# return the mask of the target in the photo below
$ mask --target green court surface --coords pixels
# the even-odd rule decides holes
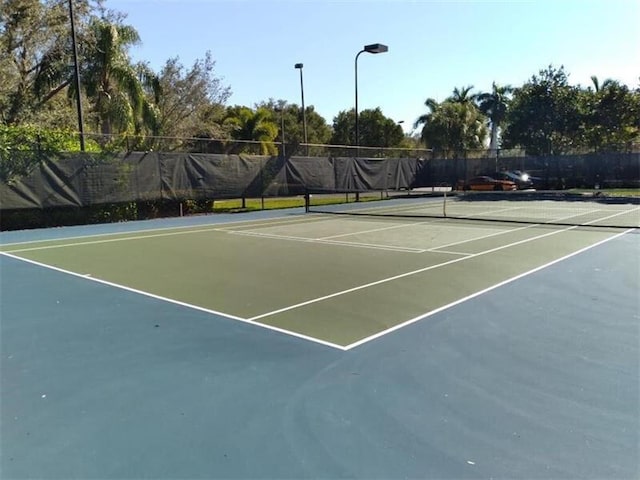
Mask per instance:
[[[621,229],[541,225],[521,225],[443,220],[321,216],[307,216],[83,237],[0,246],[6,254],[101,282],[280,331],[341,349],[349,349],[434,313],[624,233]]]

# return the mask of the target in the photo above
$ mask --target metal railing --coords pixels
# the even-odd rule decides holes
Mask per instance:
[[[268,156],[285,154],[284,156],[389,158],[400,158],[449,159],[453,160],[482,158],[529,157],[524,149],[484,149],[459,151],[447,150],[436,150],[419,147],[401,147],[363,146],[267,141],[263,142],[222,138],[155,136],[117,134],[83,133],[88,150],[118,153],[149,151],[191,153],[236,154],[263,155]],[[599,152],[586,147],[572,149],[563,155],[584,155],[596,153],[640,153],[640,143],[632,143],[614,148],[606,152]],[[32,139],[25,139],[16,150],[43,152],[50,150],[36,137]],[[79,133],[65,133],[71,139],[79,139]]]
[[[244,140],[196,137],[145,136],[123,135],[108,135],[89,133],[84,136],[114,151],[126,152],[135,151],[153,151],[232,154],[271,155],[284,153],[288,156],[333,157],[398,158],[437,158],[450,159],[463,158],[524,157],[529,156],[524,148],[504,149],[480,149],[459,151],[447,150],[435,150],[424,147],[395,147],[342,145],[273,141],[263,142]],[[632,143],[616,146],[604,152],[587,147],[576,147],[562,155],[583,155],[597,153],[640,153],[640,143]]]
[[[285,156],[339,157],[402,158],[410,158],[427,157],[433,154],[432,149],[422,148],[390,147],[378,147],[305,143],[299,143],[275,141],[262,142],[245,140],[193,137],[148,136],[143,137],[118,135],[85,134],[86,138],[92,140],[107,149],[113,151],[129,152],[134,151],[153,151],[228,154],[273,155],[285,153]]]

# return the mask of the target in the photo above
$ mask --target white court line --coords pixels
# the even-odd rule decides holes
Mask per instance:
[[[371,233],[393,229],[414,226],[421,226],[426,223],[421,221],[421,222],[406,223],[399,225],[350,233],[312,239],[305,237],[288,236],[255,232],[233,231],[236,234],[254,236],[260,236],[268,238],[306,242],[312,243],[333,244],[343,246],[356,246],[364,248],[368,248],[415,253],[423,253],[427,252],[469,256],[471,254],[464,252],[447,251],[441,249],[445,248],[508,233],[514,232],[539,226],[539,224],[525,226],[513,229],[508,229],[481,236],[427,249],[423,249],[373,244],[368,244],[357,242],[337,242],[329,239],[367,233]],[[478,230],[478,227],[460,227],[462,228]]]
[[[272,219],[237,221],[239,222],[220,223],[221,228],[218,229],[221,231],[242,231],[233,229],[235,228],[258,228],[296,224],[317,223],[323,221],[327,221],[327,217],[317,216],[305,216],[303,217],[290,218],[284,217],[279,217]],[[225,227],[229,224],[229,228]]]
[[[328,240],[348,236],[364,234],[377,232],[389,230],[393,229],[402,228],[419,225],[424,222],[414,222],[410,223],[405,223],[392,226],[360,231],[356,232],[352,232],[335,235],[317,238],[316,240]]]
[[[0,252],[0,256],[4,256],[58,272],[83,279],[138,294],[158,300],[203,312],[238,321],[283,334],[303,339],[312,342],[340,350],[346,350],[343,346],[295,332],[262,323],[255,322],[251,320],[222,312],[179,301],[122,285],[88,276],[85,274],[80,274],[53,266],[17,256],[11,254],[6,252]]]
[[[480,252],[472,254],[466,257],[458,258],[401,274],[379,280],[348,289],[337,292],[276,310],[256,316],[250,318],[250,320],[256,320],[267,317],[333,298],[378,285],[386,283],[410,276],[463,261],[498,251],[535,240],[567,231],[578,227],[574,226],[563,229],[550,232],[523,240]]]
[[[276,239],[291,240],[306,242],[313,242],[346,246],[360,246],[364,248],[372,248],[395,251],[406,251],[416,253],[432,252],[439,253],[446,253],[456,255],[470,255],[469,253],[455,252],[450,252],[440,249],[448,247],[508,233],[528,228],[532,228],[537,225],[531,225],[524,227],[503,230],[489,234],[461,241],[427,249],[422,249],[374,244],[369,244],[358,242],[335,242],[330,239],[363,234],[372,233],[394,229],[416,226],[423,226],[427,224],[441,223],[447,218],[438,218],[431,222],[420,221],[367,230],[310,239],[306,237],[300,237],[261,233],[257,232],[233,231],[233,233],[244,235],[259,236]],[[458,228],[478,230],[478,227],[453,226]]]
[[[225,228],[220,228],[228,226],[232,227],[236,225],[240,226],[259,227],[266,223],[272,225],[276,225],[299,222],[302,223],[308,222],[312,219],[305,217],[300,218],[278,217],[267,219],[237,220],[239,221],[213,223],[209,225],[195,225],[177,226],[134,230],[127,232],[113,232],[96,234],[34,240],[1,244],[0,242],[0,248],[37,243],[42,243],[64,241],[92,238],[98,238],[112,236],[119,236],[141,234],[147,232],[160,232],[191,229],[201,229],[201,227],[208,227],[214,230],[228,230]],[[315,217],[312,220],[318,220],[323,217]]]
[[[106,239],[81,242],[77,242],[55,245],[49,245],[37,247],[31,247],[12,250],[8,253],[19,253],[33,251],[80,246],[96,244],[102,244],[143,239],[181,235],[195,233],[212,232],[217,230],[217,228],[206,228],[200,229],[186,231],[159,233],[160,234],[142,235],[138,235],[124,238]]]
[[[400,252],[417,253],[422,253],[426,250],[409,247],[402,247],[354,242],[345,242],[319,239],[302,237],[288,236],[281,235],[247,231],[230,231],[228,232],[237,235],[259,237],[279,240],[296,241],[306,243],[312,243],[341,246],[365,248]]]
[[[424,314],[394,326],[346,346],[343,348],[347,351],[417,322],[460,304],[469,300],[487,293],[493,290],[515,281],[579,254],[633,231],[634,229],[630,229],[611,237],[607,238],[596,243],[588,246],[545,264],[484,289]]]
[[[463,257],[454,259],[438,264],[379,280],[324,296],[313,299],[266,313],[256,316],[250,318],[250,320],[256,320],[274,315],[333,298],[374,286],[386,283],[417,274],[456,263],[491,253],[553,235],[565,232],[579,228],[581,224],[568,227],[529,238]],[[588,222],[582,223],[583,226],[617,216],[618,214],[612,215]]]
[[[365,342],[363,340],[345,347],[322,340],[264,324],[255,321],[256,319],[275,314],[274,312],[247,319],[204,308],[167,298],[158,296],[150,293],[68,271],[55,267],[19,257],[7,252],[0,252],[0,254],[5,256],[81,278],[143,295],[178,305],[236,320],[320,344],[341,350],[347,350]],[[233,230],[216,228],[194,229],[194,226],[169,227],[160,229],[142,230],[138,232],[172,231],[164,234],[141,236],[135,238],[143,238],[176,234],[222,230],[228,232],[234,232]],[[453,263],[477,256],[482,255],[515,245],[580,227],[580,224],[571,227],[490,250],[447,262],[443,264],[428,267],[422,271]],[[616,236],[602,241],[538,268],[468,297],[466,299],[472,298],[480,294],[550,265],[631,231],[636,229],[629,229]],[[349,290],[353,291],[370,286],[417,273],[417,271],[408,273]],[[271,219],[253,220],[248,221],[230,222],[235,224],[242,223],[257,226],[264,224],[268,225]],[[72,239],[73,237],[65,239],[53,239],[2,245],[0,247],[33,243],[51,242]],[[76,238],[91,238],[116,235],[125,235],[137,232],[121,232],[88,236],[82,236]],[[629,210],[621,212],[585,223],[586,225],[599,222],[615,216],[628,214]],[[309,218],[284,219],[286,217],[279,217],[286,221],[281,223],[305,223]],[[107,242],[132,239],[132,237],[104,240]],[[413,320],[413,322],[437,312],[435,310]],[[346,290],[324,298],[327,298],[348,293]],[[369,338],[369,340],[376,338],[384,334],[383,332]],[[397,326],[385,331],[387,333],[401,327]],[[303,305],[289,307],[280,311],[289,310]],[[323,216],[318,216],[313,220],[324,220]],[[191,229],[183,232],[174,232],[174,230],[183,230]],[[460,303],[465,300],[460,300],[448,306]],[[68,246],[78,245],[83,243],[73,243]],[[101,243],[100,240],[88,243]],[[230,225],[230,223],[225,223],[220,225]],[[503,233],[507,233],[514,230],[508,230]],[[400,325],[407,325],[409,321]],[[307,303],[322,300],[318,299]],[[631,211],[640,209],[639,207]],[[445,307],[441,307],[440,311]],[[19,250],[24,251],[29,249]]]
[[[470,239],[467,239],[435,247],[425,250],[428,252],[435,252],[444,251],[439,249],[441,249],[463,244],[496,236],[533,228],[540,225],[536,224],[530,225],[513,229],[509,229],[484,235]]]
[[[162,233],[137,235],[118,238],[76,242],[61,244],[47,245],[36,247],[32,247],[17,249],[11,249],[10,253],[17,253],[41,250],[79,246],[109,243],[134,240],[142,240],[150,238],[164,237],[180,235],[185,235],[194,233],[215,232],[238,233],[243,233],[232,229],[222,228],[213,225],[208,227],[202,228],[189,227],[189,230],[173,231],[174,230]],[[32,243],[54,242],[67,239],[62,239],[58,240],[49,240],[34,242],[25,242],[25,244]],[[121,233],[117,235],[125,235],[134,234],[138,232],[132,232],[128,233]],[[92,237],[75,237],[79,239],[84,238],[93,238]],[[0,245],[0,248],[5,247],[10,245]],[[260,225],[249,225],[253,228]],[[21,243],[11,245],[22,245]],[[283,221],[277,224],[284,224]]]
[[[542,222],[512,229],[503,230],[472,239],[460,241],[448,244],[443,245],[439,247],[434,247],[425,251],[432,252],[438,252],[442,248],[446,248],[474,241],[519,231],[533,228],[545,225],[553,226],[553,224],[548,222]],[[566,220],[572,218],[576,216],[580,216],[580,214],[574,214],[567,216],[552,220],[556,222]]]
[[[584,223],[583,225],[585,225],[598,222],[604,220],[618,216],[628,214],[635,211],[640,211],[640,206],[630,210],[621,211],[621,212],[598,219],[593,220],[589,222]],[[602,210],[605,211],[607,210]]]
[[[558,211],[562,213],[567,212],[572,212],[571,215],[566,216],[543,221],[546,217],[541,218],[539,224],[548,224],[552,225],[570,218],[579,217],[601,212],[606,213],[613,211],[617,211],[617,213],[579,224],[582,225],[587,225],[622,215],[633,213],[640,208],[638,207],[631,209],[626,208],[621,210],[619,208],[611,209],[598,208],[600,209],[573,207],[575,208],[563,207],[549,207],[545,206],[543,211],[548,212],[554,210]],[[530,212],[537,213],[541,213],[541,210],[531,208],[524,206],[515,207],[496,210],[492,210],[473,214],[469,216],[459,217],[460,218],[469,218],[487,213],[491,214],[495,213],[521,210],[526,214]],[[496,217],[491,220],[500,221],[500,217]]]
[[[635,230],[629,229],[617,235],[608,238],[558,259],[512,278],[452,303],[361,340],[350,345],[344,346],[255,321],[257,318],[261,318],[266,315],[254,317],[248,319],[182,302],[92,277],[20,257],[7,252],[0,252],[0,254],[10,258],[73,276],[145,296],[199,311],[220,316],[277,332],[343,351],[347,351],[372,340],[458,304],[554,264]],[[521,243],[577,228],[580,226],[575,226],[557,231],[476,254],[471,254],[472,257],[489,253]],[[349,290],[353,291],[373,285],[414,274],[420,272],[415,271]],[[423,271],[468,259],[465,257],[429,267],[419,270]],[[322,298],[329,298],[337,295],[335,294]],[[288,310],[297,306],[293,306],[283,310]],[[349,293],[345,291],[337,294]],[[275,314],[272,311],[269,315]]]
[[[472,253],[464,252],[456,252],[458,251],[443,250],[437,249],[433,248],[435,249],[430,249],[426,250],[426,252],[447,254],[461,256],[469,256],[473,255]]]
[[[520,230],[534,227],[535,225],[528,226],[514,229],[508,229],[478,237],[448,244],[440,246],[422,250],[422,252],[436,252],[449,253],[457,255],[470,255],[466,253],[456,252],[447,252],[440,249],[473,241],[513,232]],[[421,226],[427,224],[432,224],[437,222],[426,222],[420,221],[387,227],[343,234],[319,238],[318,240],[325,240],[342,237],[382,231],[399,228],[415,226]],[[477,230],[479,227],[463,227]],[[484,214],[488,212],[482,212],[474,215]],[[443,218],[434,220],[443,220],[447,217]]]

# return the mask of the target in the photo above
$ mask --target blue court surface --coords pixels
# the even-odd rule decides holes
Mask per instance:
[[[0,254],[0,421],[0,478],[5,479],[379,478],[461,479],[466,478],[636,479],[640,477],[640,235],[638,230],[614,231],[588,246],[445,307],[344,349],[274,329],[89,279],[12,255]],[[164,228],[221,225],[239,220],[268,221],[272,217],[305,217],[295,211],[215,216],[1,233],[0,246],[97,235],[135,233]],[[442,282],[457,282],[455,275],[443,277]]]

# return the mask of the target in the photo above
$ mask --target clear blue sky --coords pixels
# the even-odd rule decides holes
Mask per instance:
[[[420,1],[398,0],[287,0],[107,0],[105,6],[128,14],[126,22],[138,29],[143,43],[132,51],[134,60],[146,60],[158,72],[168,58],[178,56],[187,68],[210,49],[216,62],[216,73],[234,92],[228,103],[250,106],[272,98],[300,104],[300,77],[293,64],[303,62],[305,104],[313,106],[330,124],[337,112],[354,107],[354,57],[366,43],[385,43],[390,51],[379,55],[363,54],[358,59],[359,109],[380,107],[385,115],[404,123],[405,130],[410,132],[413,122],[425,111],[424,102],[427,97],[444,100],[455,87],[474,86],[476,91],[489,91],[493,82],[519,86],[550,64],[565,67],[572,84],[588,85],[593,74],[601,80],[611,78],[636,88],[640,74],[640,0]]]

